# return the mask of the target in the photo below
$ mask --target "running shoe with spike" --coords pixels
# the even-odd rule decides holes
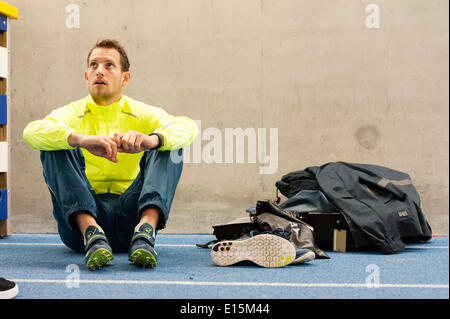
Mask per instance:
[[[95,270],[99,269],[110,262],[113,258],[112,250],[107,239],[106,235],[102,232],[95,226],[89,226],[85,233],[85,240],[86,238],[85,249],[86,254],[85,257],[85,261],[86,265],[89,270]]]
[[[154,268],[157,264],[157,254],[154,248],[155,243],[154,232],[153,227],[147,223],[143,223],[139,228],[134,234],[132,238],[128,255],[129,256],[129,260],[139,267],[144,268]]]

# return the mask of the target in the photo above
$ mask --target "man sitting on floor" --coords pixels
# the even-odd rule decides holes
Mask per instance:
[[[44,179],[50,191],[53,205],[53,214],[56,220],[60,237],[67,246],[77,251],[86,252],[85,262],[89,269],[98,269],[113,259],[113,252],[128,252],[129,260],[141,267],[154,267],[157,263],[157,254],[154,248],[156,231],[165,227],[174,195],[182,170],[182,148],[191,144],[199,132],[195,124],[190,118],[172,116],[161,108],[147,105],[122,94],[123,88],[130,80],[129,62],[126,52],[117,41],[107,39],[96,43],[87,56],[88,68],[84,75],[90,94],[84,98],[54,110],[43,119],[30,122],[24,130],[23,137],[32,148],[41,150]]]

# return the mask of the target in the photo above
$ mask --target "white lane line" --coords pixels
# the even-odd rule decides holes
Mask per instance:
[[[450,247],[448,246],[405,246],[405,248],[412,249],[422,249],[426,248],[431,249],[447,249]]]
[[[196,247],[196,245],[194,244],[156,244],[156,247]]]
[[[0,243],[0,246],[64,246],[64,244],[60,243]]]
[[[0,241],[0,246],[64,246],[64,244],[62,243],[1,243]],[[407,246],[404,248],[411,249],[449,249],[449,246]],[[156,246],[165,247],[198,247],[194,244],[156,244]]]
[[[0,246],[65,246],[64,244],[60,243],[0,243]],[[156,247],[196,247],[196,245],[192,244],[193,245],[185,244],[156,244]]]
[[[181,234],[165,233],[158,233],[158,237],[169,237],[173,238],[182,237],[209,237],[214,238],[215,236],[211,234],[193,234],[189,233],[185,234],[179,233]],[[50,238],[54,237],[58,238],[61,237],[57,234],[52,234],[54,233],[48,234],[41,234],[35,233],[37,234],[31,233],[14,233],[8,236],[13,237],[45,237]]]
[[[159,281],[137,280],[79,280],[79,284],[107,284],[130,285],[176,285],[199,286],[239,286],[270,287],[278,287],[327,288],[331,287],[350,288],[375,288],[363,283],[293,283],[271,282],[231,282],[185,281]],[[449,284],[379,284],[378,288],[413,288],[436,289],[449,289]],[[26,279],[14,278],[9,280],[20,283],[49,283],[64,284],[68,282],[68,280],[36,279]]]

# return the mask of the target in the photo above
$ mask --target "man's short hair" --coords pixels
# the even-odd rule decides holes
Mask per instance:
[[[121,44],[116,40],[110,39],[106,39],[102,40],[99,40],[95,45],[90,51],[88,55],[87,60],[88,66],[89,64],[89,59],[92,52],[95,48],[113,48],[117,50],[119,52],[120,56],[121,71],[124,72],[128,72],[130,67],[130,64],[125,50]]]

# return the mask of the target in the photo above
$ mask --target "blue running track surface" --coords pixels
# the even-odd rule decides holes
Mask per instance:
[[[153,269],[141,269],[130,263],[126,253],[114,254],[114,259],[108,266],[96,271],[88,271],[84,264],[84,255],[73,251],[64,245],[57,234],[13,234],[0,240],[0,276],[16,282],[20,291],[16,299],[142,299],[300,299],[365,299],[369,298],[396,299],[449,299],[449,237],[436,237],[424,244],[408,244],[403,252],[389,255],[365,252],[327,252],[332,259],[317,259],[303,265],[291,265],[280,268],[263,268],[249,262],[226,267],[216,266],[211,259],[210,250],[196,247],[198,243],[203,244],[215,238],[210,234],[169,234],[159,233],[155,245],[159,256],[158,266]]]

